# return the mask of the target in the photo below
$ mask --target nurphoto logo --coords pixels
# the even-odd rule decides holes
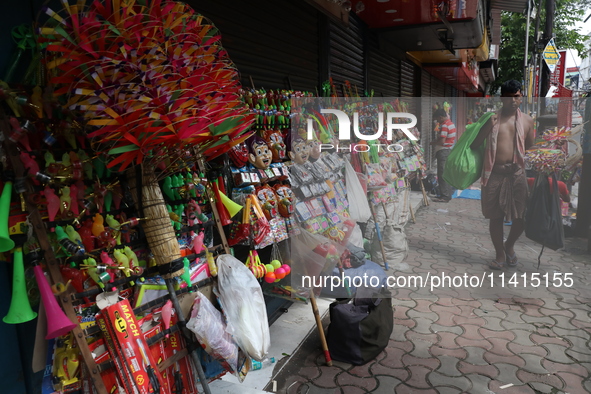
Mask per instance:
[[[353,123],[345,112],[335,109],[321,109],[320,114],[332,114],[336,116],[338,121],[338,141],[347,141],[351,140],[351,128],[353,128],[354,135],[361,140],[376,140],[383,136],[384,128],[384,122],[386,125],[386,139],[392,142],[394,130],[400,130],[411,140],[417,141],[417,137],[413,135],[410,129],[416,126],[417,122],[416,116],[410,113],[402,112],[386,112],[386,123],[384,120],[384,113],[378,113],[377,130],[374,134],[366,134],[361,132],[359,125],[359,118],[360,116],[358,112],[353,112]],[[320,150],[336,149],[338,151],[349,150],[347,151],[365,152],[369,150],[371,146],[364,144],[361,145],[353,144],[346,146],[325,143],[318,146]],[[372,144],[377,147],[379,153],[382,148],[390,152],[402,152],[403,146],[399,144]],[[307,140],[313,139],[315,134],[313,126],[314,121],[311,119],[307,119]],[[411,119],[409,123],[397,123],[398,121]]]

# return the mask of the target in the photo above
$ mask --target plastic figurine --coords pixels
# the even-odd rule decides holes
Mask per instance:
[[[192,249],[195,254],[200,254],[204,247],[203,244],[205,233],[206,232],[202,231],[197,235],[193,235],[192,239],[191,244]]]
[[[78,256],[84,256],[85,252],[80,246],[69,239],[68,236],[61,226],[56,226],[55,231],[57,238],[58,242],[68,255],[73,256],[77,255]]]
[[[69,157],[72,168],[72,179],[77,180],[79,180],[83,178],[83,166],[77,153],[73,151],[72,151],[70,152],[69,153]]]
[[[165,330],[168,330],[170,327],[170,323],[172,315],[172,301],[168,300],[162,308],[161,310],[162,322]],[[166,338],[168,338],[170,334],[165,334]]]
[[[175,195],[173,189],[172,182],[172,178],[168,175],[164,180],[162,187],[162,190],[167,197],[168,197],[169,201],[174,201],[175,199]]]
[[[131,269],[129,259],[120,249],[116,249],[113,251],[113,255],[119,266],[123,267],[123,273],[124,273],[126,277],[130,277],[131,273]],[[133,286],[135,284],[132,282],[129,283]]]
[[[90,252],[95,249],[95,241],[93,237],[92,230],[93,222],[88,218],[83,224],[79,231],[79,235],[81,236],[82,240],[85,250]]]
[[[286,153],[286,146],[284,142],[283,137],[279,131],[272,131],[269,133],[267,133],[266,138],[267,143],[272,153],[272,158],[273,162],[281,162],[285,160],[287,156]]]
[[[69,239],[76,244],[83,250],[84,250],[84,245],[81,238],[80,234],[76,231],[74,227],[70,225],[66,225],[65,231]]]
[[[66,218],[72,215],[71,208],[72,204],[71,203],[71,191],[70,187],[66,186],[61,189],[60,202],[60,211],[62,218]]]
[[[119,245],[121,244],[121,231],[120,233],[121,228],[121,224],[115,219],[113,215],[107,213],[106,217],[106,221],[109,227],[113,229],[115,234],[116,244]]]
[[[244,142],[236,145],[231,148],[228,154],[233,163],[237,168],[241,168],[245,166],[248,162],[249,156],[249,150],[247,144]]]
[[[267,144],[265,140],[258,136],[254,136],[247,140],[247,145],[249,149],[249,163],[258,169],[267,169],[272,161],[272,155]]]
[[[139,267],[139,260],[136,254],[129,246],[125,246],[123,250],[124,253],[128,258],[130,265],[131,268]]]
[[[40,169],[38,164],[36,161],[34,156],[30,156],[27,152],[21,151],[20,154],[20,158],[22,163],[23,163],[29,174],[30,175],[34,177],[36,174],[40,172]],[[35,180],[33,181],[37,184],[39,183]]]
[[[93,177],[93,167],[88,156],[85,151],[81,150],[78,151],[78,156],[82,164],[82,167],[85,175],[87,179],[92,179]]]
[[[17,118],[11,117],[9,120],[13,130],[11,134],[10,132],[9,138],[13,143],[20,142],[24,146],[27,151],[31,151],[32,150],[30,146],[28,137],[27,132],[27,127],[21,125]],[[32,125],[29,121],[25,121],[27,125],[31,124]]]
[[[183,274],[180,275],[182,279],[185,283],[187,287],[191,287],[192,286],[191,279],[190,267],[190,263],[189,259],[185,257],[183,260],[184,268]]]
[[[105,265],[107,270],[108,270],[111,277],[109,281],[111,284],[114,280],[116,271],[117,271],[114,267],[116,266],[112,259],[110,257],[107,252],[103,251],[100,256],[101,260],[101,262]]]
[[[83,260],[83,262],[89,275],[98,286],[103,290],[105,286],[103,282],[99,277],[97,270],[97,263],[95,259],[93,258],[90,258]]]
[[[45,197],[47,204],[48,215],[50,221],[54,221],[57,214],[60,208],[60,201],[59,197],[55,194],[54,190],[48,185],[47,185],[42,193]]]
[[[117,184],[111,188],[112,199],[116,210],[119,210],[121,205],[122,197],[122,192],[121,185]]]
[[[279,215],[278,206],[278,201],[277,196],[274,190],[270,186],[266,185],[257,189],[256,194],[260,202],[264,212],[267,219],[270,220],[274,218]]]
[[[293,192],[289,186],[285,185],[278,184],[274,186],[274,188],[279,202],[278,209],[281,216],[286,217],[290,217],[290,215],[294,213],[294,197]]]
[[[36,86],[33,88],[33,92],[31,95],[31,103],[33,107],[38,118],[41,119],[43,118],[43,106],[42,89],[40,86]]]
[[[99,212],[101,213],[103,212],[104,200],[107,190],[106,186],[101,184],[99,180],[97,180],[94,185],[94,200]]]
[[[96,213],[93,219],[92,229],[92,233],[95,237],[99,237],[105,230],[104,225],[104,220],[103,216],[99,213]]]

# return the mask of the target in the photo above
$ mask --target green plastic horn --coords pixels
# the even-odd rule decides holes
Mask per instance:
[[[14,242],[9,236],[8,220],[10,212],[10,206],[12,191],[12,183],[13,182],[9,181],[5,183],[2,193],[0,197],[0,252],[6,252],[13,249],[15,246]]]
[[[32,310],[28,299],[25,279],[22,249],[19,247],[14,250],[14,259],[13,280],[12,297],[10,307],[7,315],[3,318],[3,322],[9,324],[20,324],[32,320],[37,317],[37,313]]]

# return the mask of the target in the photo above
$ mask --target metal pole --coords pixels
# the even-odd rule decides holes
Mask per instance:
[[[174,286],[174,280],[171,278],[167,278],[165,282],[174,308],[177,313],[178,321],[178,326],[182,328],[181,333],[185,339],[187,345],[192,342],[190,333],[186,327],[186,323],[185,318],[179,303]],[[191,353],[191,356],[193,360],[202,386],[205,394],[211,394],[211,393],[200,361],[195,348]]]
[[[528,70],[529,48],[529,38],[530,22],[531,4],[531,0],[528,0],[526,15],[525,43],[523,73],[524,87],[523,96],[528,97],[529,88],[528,83],[528,79],[529,75]],[[529,103],[526,99],[526,106],[529,107]],[[526,112],[527,112],[529,108],[526,108]]]
[[[546,18],[544,32],[544,46],[553,38],[553,28],[555,8],[555,0],[545,0]],[[545,67],[541,70],[542,72],[542,91],[544,98],[549,90],[550,76],[550,72],[549,68]],[[545,111],[545,104],[544,109]]]

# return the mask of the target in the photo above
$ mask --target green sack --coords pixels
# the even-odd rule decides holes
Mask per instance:
[[[450,185],[459,190],[463,190],[467,188],[480,178],[483,166],[485,142],[479,148],[472,150],[470,147],[482,127],[495,112],[487,112],[475,123],[467,125],[465,130],[451,151],[445,164],[443,175],[443,179]]]

